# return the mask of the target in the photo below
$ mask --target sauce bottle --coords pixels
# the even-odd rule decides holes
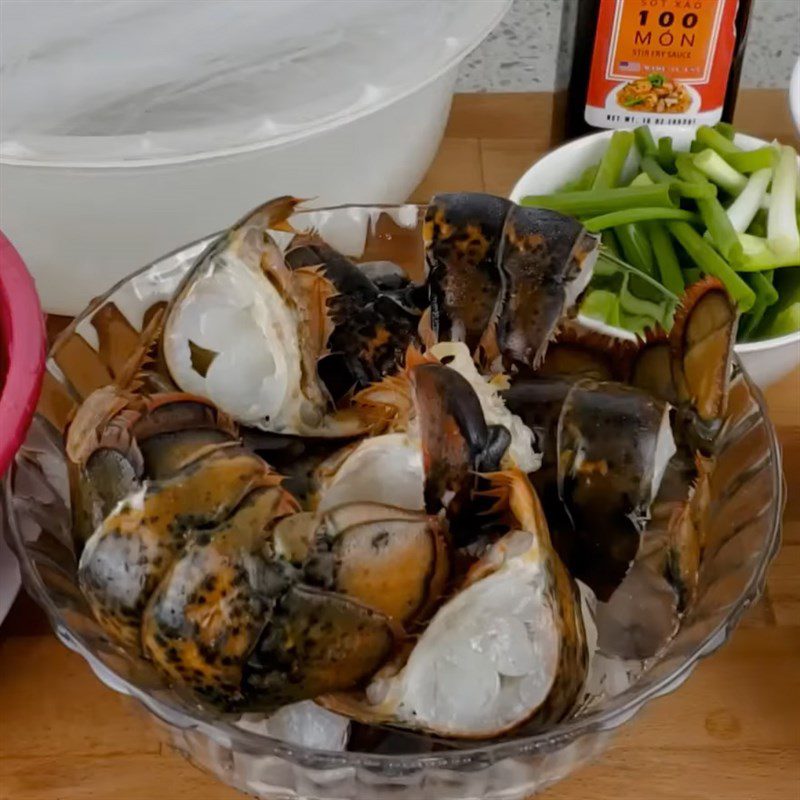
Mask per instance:
[[[569,139],[596,129],[633,127],[645,124],[663,128],[731,121],[738,88],[752,0],[566,0],[562,20],[562,39],[572,37],[572,64],[566,102],[565,137]]]

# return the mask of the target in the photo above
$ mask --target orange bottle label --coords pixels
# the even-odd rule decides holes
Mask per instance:
[[[585,120],[594,127],[613,128],[647,124],[655,126],[713,124],[720,120],[735,45],[737,0],[601,0],[588,87]]]

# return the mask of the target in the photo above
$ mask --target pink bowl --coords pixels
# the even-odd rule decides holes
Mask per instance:
[[[41,386],[45,362],[46,336],[43,317],[34,283],[18,253],[0,231],[0,477],[4,473],[8,464],[22,442],[35,409]]]

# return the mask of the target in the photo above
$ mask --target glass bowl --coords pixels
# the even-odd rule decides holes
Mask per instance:
[[[784,493],[778,444],[759,391],[737,365],[731,387],[728,419],[721,434],[720,451],[711,482],[711,527],[696,601],[686,613],[674,638],[621,688],[584,708],[578,716],[534,735],[519,733],[488,743],[449,742],[418,734],[352,736],[347,750],[320,750],[269,737],[197,706],[169,689],[147,663],[124,652],[105,637],[89,611],[76,582],[76,559],[71,540],[67,471],[61,433],[76,400],[111,380],[155,307],[166,302],[211,236],[170,254],[122,281],[104,296],[94,301],[54,343],[48,358],[41,399],[30,432],[5,478],[2,495],[11,543],[20,559],[26,588],[45,610],[59,639],[83,657],[104,684],[139,701],[155,719],[164,738],[191,761],[237,789],[268,800],[395,799],[521,800],[560,780],[605,749],[612,733],[652,699],[677,689],[700,661],[726,642],[744,612],[762,593],[768,564],[778,548]],[[298,228],[316,227],[330,244],[358,260],[391,260],[418,277],[423,262],[420,207],[406,206],[349,206],[297,212],[291,221]],[[280,246],[287,244],[289,234],[276,234]]]

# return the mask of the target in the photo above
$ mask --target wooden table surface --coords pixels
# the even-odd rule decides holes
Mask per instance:
[[[767,401],[782,444],[788,493],[782,549],[771,568],[765,598],[749,612],[730,642],[717,654],[702,663],[678,692],[653,702],[632,722],[623,727],[604,757],[543,794],[545,800],[779,800],[800,799],[800,479],[800,374],[799,370],[768,390]],[[0,800],[148,800],[163,796],[175,800],[234,800],[241,795],[209,778],[157,742],[146,723],[125,700],[100,684],[83,661],[54,640],[41,613],[29,599],[20,595],[0,633]],[[413,198],[425,201],[433,191],[476,190],[506,194],[517,176],[549,147],[550,94],[457,95],[444,141],[435,161]],[[771,91],[743,91],[736,123],[753,135],[790,141],[793,136],[784,93]]]

